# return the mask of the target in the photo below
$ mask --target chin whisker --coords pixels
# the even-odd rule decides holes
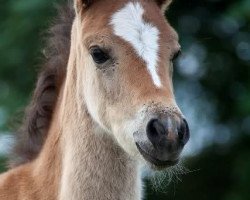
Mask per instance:
[[[150,184],[155,192],[166,193],[168,193],[168,190],[166,189],[170,184],[174,184],[174,185],[179,183],[182,182],[182,175],[184,175],[196,172],[197,171],[199,171],[199,169],[193,170],[191,170],[184,166],[183,162],[180,162],[180,163],[174,166],[168,168],[162,171],[155,171],[150,173],[150,176],[148,176],[150,183]]]

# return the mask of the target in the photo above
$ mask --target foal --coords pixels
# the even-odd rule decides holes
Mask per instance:
[[[68,17],[61,18],[66,24],[54,27],[52,33],[59,34],[57,40],[50,40],[50,46],[55,52],[49,52],[50,61],[40,75],[31,105],[28,110],[23,132],[22,145],[17,148],[23,154],[9,171],[0,176],[0,200],[137,200],[142,199],[142,185],[140,175],[140,166],[145,164],[156,170],[161,170],[178,163],[180,154],[189,137],[189,131],[187,123],[176,104],[173,92],[172,80],[173,60],[179,52],[178,36],[165,19],[161,10],[169,5],[170,0],[74,0],[74,12],[68,11]],[[54,55],[58,61],[53,63]]]

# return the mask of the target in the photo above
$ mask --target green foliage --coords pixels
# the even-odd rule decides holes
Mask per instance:
[[[1,62],[0,73],[0,89],[1,93],[0,98],[0,113],[4,111],[4,119],[0,119],[2,121],[8,121],[10,116],[13,116],[16,111],[21,109],[26,104],[31,92],[33,88],[39,61],[42,40],[41,37],[42,30],[46,30],[53,6],[50,1],[30,0],[25,0],[18,1],[10,0],[1,2],[0,14],[0,26],[1,30],[0,35],[0,58]],[[0,123],[0,131],[7,131],[7,123]]]
[[[180,67],[176,67],[175,84],[191,85],[191,89],[201,88],[201,92],[196,91],[196,98],[204,99],[210,103],[215,109],[213,116],[216,123],[225,127],[229,130],[231,140],[222,145],[212,145],[196,156],[188,159],[187,166],[193,172],[182,176],[182,181],[173,182],[169,185],[163,183],[163,193],[154,191],[150,185],[150,181],[147,181],[147,199],[158,200],[173,199],[212,200],[250,200],[249,192],[250,178],[250,141],[249,137],[250,129],[250,22],[250,0],[189,0],[187,1],[175,1],[167,13],[168,19],[178,31],[183,49],[183,57],[192,49],[196,48],[193,54],[198,61],[198,70],[193,74],[184,73]],[[23,110],[29,99],[33,88],[40,61],[43,42],[42,37],[54,14],[53,4],[51,0],[2,0],[0,8],[0,108],[0,134],[9,131],[10,120],[19,110]],[[219,131],[214,134],[223,142],[226,136]],[[5,159],[0,158],[0,171],[5,170],[4,163]],[[192,138],[197,136],[196,130],[192,130]],[[195,112],[206,112],[205,108]]]
[[[6,166],[6,158],[2,157],[0,157],[0,172],[2,172],[6,170],[7,169]]]
[[[189,159],[187,165],[190,172],[180,177],[180,179],[176,179],[168,186],[163,187],[160,192],[156,192],[152,189],[148,190],[149,199],[165,200],[170,199],[180,200],[187,199],[212,200],[210,199],[219,200],[246,200],[250,199],[249,187],[250,175],[250,159],[249,155],[250,151],[249,147],[250,141],[250,137],[246,136],[231,146],[220,146],[214,145],[207,149],[197,157]]]

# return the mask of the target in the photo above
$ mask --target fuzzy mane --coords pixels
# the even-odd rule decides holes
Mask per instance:
[[[69,4],[62,7],[57,7],[58,15],[48,32],[48,36],[46,39],[47,48],[46,46],[43,52],[44,58],[43,65],[40,72],[32,99],[26,110],[22,126],[20,128],[17,132],[17,138],[16,143],[13,149],[13,152],[10,158],[10,167],[14,167],[31,161],[39,154],[46,138],[54,108],[57,101],[58,94],[66,74],[66,69],[69,56],[70,44],[71,30],[74,17],[75,16],[72,3],[67,3]]]

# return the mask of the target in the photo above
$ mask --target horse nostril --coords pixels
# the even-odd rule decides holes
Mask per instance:
[[[183,121],[181,124],[180,128],[178,130],[178,135],[179,139],[183,144],[184,146],[188,141],[190,136],[188,123],[187,122],[184,118]]]
[[[156,118],[149,121],[146,127],[146,133],[149,140],[152,144],[153,144],[154,148],[163,150],[164,149],[168,149],[173,145],[177,147],[178,145],[183,146],[188,142],[189,138],[189,128],[187,123],[185,119],[182,119],[180,125],[176,122],[174,118],[166,117],[164,118],[160,118],[158,119]]]
[[[187,132],[185,130],[186,128],[184,123],[183,122],[178,130],[178,135],[180,140],[183,140],[185,132]]]
[[[152,144],[156,144],[158,140],[162,137],[167,135],[167,131],[163,124],[162,123],[162,122],[157,119],[153,119],[149,121],[147,125],[146,131],[148,138],[152,143]]]

